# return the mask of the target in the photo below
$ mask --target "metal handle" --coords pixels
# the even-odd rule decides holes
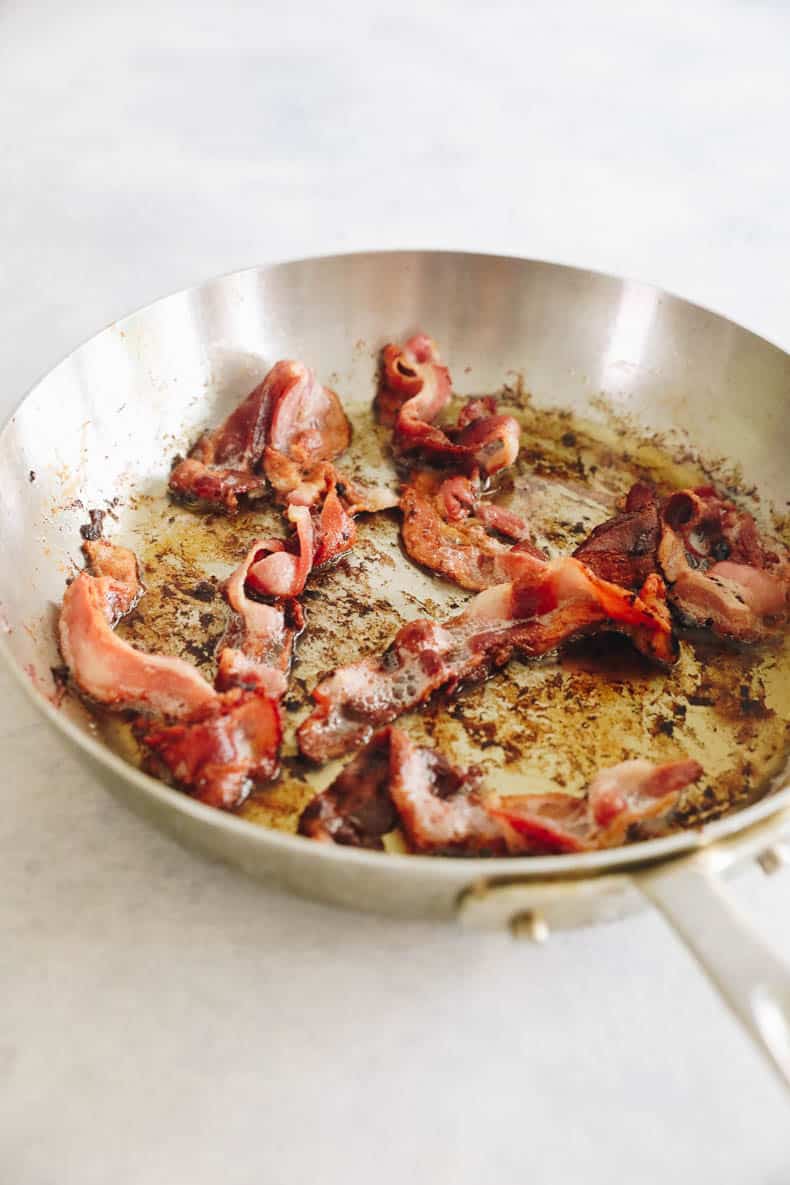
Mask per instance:
[[[727,894],[709,859],[703,856],[687,862],[659,866],[654,870],[634,874],[634,879],[640,889],[662,913],[687,946],[754,1041],[769,1060],[786,1086],[790,1088],[790,967],[761,940]]]

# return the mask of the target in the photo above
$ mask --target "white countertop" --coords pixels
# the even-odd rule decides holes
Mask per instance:
[[[430,1182],[434,1185],[554,1185],[557,1181],[778,1185],[790,1179],[789,1101],[657,915],[554,938],[543,948],[426,924],[396,924],[290,900],[185,852],[116,805],[65,750],[3,674],[3,809],[0,813],[0,1182],[4,1185],[343,1185]],[[340,250],[395,246],[471,248],[551,258],[645,278],[721,311],[789,347],[790,257],[787,53],[790,11],[783,3],[491,3],[462,18],[460,4],[205,3],[56,4],[12,2],[0,8],[0,305],[3,311],[0,406],[4,417],[33,381],[102,325],[161,294],[252,263]],[[790,956],[790,873],[767,879],[755,869],[736,882],[735,895],[766,936]]]

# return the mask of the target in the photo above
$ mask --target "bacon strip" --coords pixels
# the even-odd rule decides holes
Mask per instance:
[[[709,628],[716,634],[746,642],[758,640],[786,617],[790,586],[790,563],[781,544],[770,545],[759,533],[753,517],[708,487],[676,491],[659,506],[654,491],[640,482],[631,489],[623,512],[596,528],[574,554],[599,575],[627,587],[638,588],[650,573],[661,572],[669,585],[669,601],[682,621],[688,624]]]
[[[343,754],[367,741],[375,727],[388,722],[427,698],[439,688],[485,678],[514,654],[541,655],[580,633],[600,629],[617,630],[628,635],[636,647],[653,660],[668,665],[678,657],[660,578],[652,576],[639,597],[596,577],[578,561],[570,558],[547,563],[532,557],[531,568],[512,583],[499,585],[478,594],[460,615],[441,625],[423,618],[404,625],[385,652],[336,671],[313,690],[316,708],[297,730],[300,750],[318,763]]]
[[[310,511],[305,507],[295,506],[289,508],[287,517],[296,527],[295,554],[287,549],[287,545],[278,539],[259,544],[257,553],[246,574],[246,582],[251,590],[260,594],[276,597],[295,597],[301,594],[313,565],[314,551],[314,531]]]
[[[659,562],[670,584],[670,600],[682,619],[691,624],[710,628],[714,633],[746,642],[758,640],[786,618],[790,588],[790,562],[781,543],[771,548],[759,533],[753,517],[716,493],[710,486],[675,492],[663,507],[661,536],[658,548]]]
[[[416,562],[466,588],[478,591],[502,583],[515,580],[522,571],[531,569],[531,558],[546,559],[529,540],[529,529],[522,519],[495,505],[482,500],[478,481],[460,475],[444,479],[434,471],[422,470],[414,474],[402,493],[400,505],[403,515],[401,533],[405,551]],[[503,543],[493,532],[517,542]]]
[[[202,707],[215,696],[213,689],[193,666],[177,657],[143,653],[118,637],[112,630],[122,615],[129,613],[142,592],[134,553],[102,540],[82,545],[90,567],[80,572],[66,589],[59,619],[59,639],[62,656],[80,690],[90,698],[109,707],[162,715],[177,716]]]
[[[390,729],[379,732],[360,753],[348,763],[330,786],[311,801],[303,811],[299,823],[299,832],[315,840],[382,850],[382,837],[396,827],[398,818],[390,793]]]
[[[541,854],[590,850],[617,846],[625,842],[632,827],[664,817],[675,807],[681,791],[702,776],[703,769],[696,761],[685,759],[658,765],[644,759],[628,760],[601,771],[592,779],[583,798],[560,793],[541,795],[509,796],[491,795],[487,800],[488,811],[513,832],[507,843],[512,853]]]
[[[229,629],[225,644],[218,657],[217,685],[221,690],[233,687],[262,687],[273,697],[279,698],[285,693],[294,637],[303,629],[303,616],[299,602],[292,596],[279,597],[270,603],[255,599],[250,593],[256,587],[250,577],[255,568],[259,571],[272,559],[285,555],[281,541],[259,540],[252,544],[244,558],[225,583],[223,591],[226,600],[236,616]],[[296,584],[299,579],[299,558],[286,574]],[[296,559],[289,555],[288,560]]]
[[[580,559],[598,576],[626,588],[639,589],[650,574],[657,571],[657,552],[660,536],[659,514],[655,491],[645,483],[636,483],[629,492],[623,511],[594,529],[588,537],[572,554]]]
[[[271,780],[278,772],[282,728],[278,702],[261,688],[249,690],[237,688],[222,695],[217,695],[174,725],[149,728],[142,736],[143,742],[164,764],[175,781],[202,802],[221,809],[233,810],[246,798],[254,780]]]
[[[518,422],[511,416],[497,414],[495,400],[469,400],[455,427],[444,429],[433,422],[451,399],[451,380],[448,368],[442,365],[436,344],[424,334],[418,334],[401,347],[391,344],[383,349],[379,390],[375,402],[379,419],[394,426],[395,451],[401,456],[418,455],[429,463],[441,466],[449,464],[468,472],[475,469],[491,474],[513,463],[518,453],[520,434]]]
[[[484,790],[479,770],[456,768],[434,749],[415,746],[407,734],[396,727],[383,728],[345,768],[329,788],[314,798],[301,814],[299,832],[316,840],[380,849],[383,835],[400,825],[411,852],[462,856],[483,855],[522,855],[574,852],[614,846],[626,841],[633,826],[666,816],[675,807],[680,792],[703,773],[698,763],[685,759],[660,765],[642,759],[627,761],[598,772],[582,797],[560,792],[506,797]]]
[[[312,506],[335,484],[336,474],[330,462],[346,449],[351,439],[351,429],[337,395],[320,384],[311,370],[300,364],[301,374],[279,397],[273,413],[269,440],[264,452],[264,470],[280,501],[297,505]]]
[[[204,503],[233,514],[238,510],[238,496],[259,497],[266,491],[266,477],[256,473],[268,435],[274,400],[292,376],[289,368],[294,364],[280,361],[219,427],[202,435],[190,451],[188,459],[176,461],[170,476],[169,487],[172,493],[182,499]]]
[[[313,371],[298,361],[278,361],[263,380],[215,431],[204,433],[193,447],[187,459],[176,462],[168,483],[172,493],[186,500],[197,501],[232,514],[238,510],[238,496],[259,497],[265,492],[269,480],[282,497],[317,480],[321,465],[347,448],[351,430],[337,396],[318,382]],[[262,461],[266,472],[260,472]]]
[[[394,727],[390,731],[390,792],[409,846],[414,853],[439,853],[457,855],[506,855],[507,849],[503,829],[487,809],[481,793],[481,775],[478,769],[462,770],[454,766],[435,750],[415,746],[407,734]]]
[[[175,724],[152,723],[150,719],[138,720],[134,729],[144,744],[155,754],[177,784],[208,804],[231,810],[244,799],[253,779],[275,776],[282,730],[277,698],[286,687],[282,673],[257,667],[257,678],[252,682],[230,673],[232,651],[225,651],[225,685],[234,687],[220,695],[191,664],[170,656],[142,653],[112,632],[120,617],[129,612],[143,592],[136,559],[131,551],[102,540],[82,545],[89,567],[78,574],[65,591],[59,622],[60,648],[76,684],[85,695],[111,708],[178,720]],[[258,606],[264,613],[257,615],[251,608],[249,634],[261,648],[274,642],[264,619],[269,606]]]

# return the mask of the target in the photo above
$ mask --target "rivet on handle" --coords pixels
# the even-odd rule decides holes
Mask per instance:
[[[784,845],[775,845],[766,849],[757,856],[757,860],[761,868],[766,875],[772,875],[788,864],[790,861],[790,848]]]
[[[542,943],[546,941],[550,932],[548,924],[542,915],[534,911],[525,911],[515,914],[510,920],[509,927],[513,937],[519,939],[526,938],[536,943]]]

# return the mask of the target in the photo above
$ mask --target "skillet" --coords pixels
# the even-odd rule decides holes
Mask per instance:
[[[675,927],[786,1083],[790,1083],[790,971],[749,930],[725,895],[720,876],[753,857],[772,871],[790,850],[790,789],[786,769],[790,684],[786,646],[711,654],[702,638],[685,638],[679,673],[659,677],[580,647],[552,662],[516,665],[484,686],[406,722],[414,732],[459,758],[480,760],[499,789],[524,789],[561,783],[580,787],[596,768],[626,756],[697,756],[709,774],[680,831],[608,851],[516,859],[457,859],[384,854],[313,843],[292,833],[301,807],[336,771],[304,771],[286,744],[285,774],[277,786],[252,797],[239,817],[215,811],[149,777],[139,768],[128,731],[116,720],[91,714],[58,685],[54,624],[65,581],[79,563],[80,528],[97,509],[111,537],[134,546],[144,561],[149,591],[126,628],[132,641],[209,663],[223,611],[193,591],[228,573],[250,539],[277,521],[265,507],[242,515],[230,524],[169,505],[163,497],[171,458],[239,400],[278,357],[301,357],[339,392],[356,430],[350,462],[358,476],[380,476],[387,463],[369,415],[378,349],[422,327],[439,340],[463,394],[500,392],[523,421],[526,444],[512,493],[546,529],[549,548],[568,549],[563,531],[597,519],[637,471],[676,484],[713,479],[777,533],[786,530],[790,356],[721,317],[644,284],[543,262],[460,253],[392,252],[322,258],[240,271],[166,298],[105,329],[62,362],[28,394],[0,435],[0,600],[4,621],[3,655],[44,715],[121,800],[187,845],[313,899],[399,917],[456,918],[469,926],[502,926],[540,941],[552,930],[621,917],[650,899]],[[365,524],[358,548],[312,591],[288,708],[297,721],[320,671],[380,647],[403,620],[457,606],[460,594],[415,569],[398,551],[396,519],[384,515]]]

